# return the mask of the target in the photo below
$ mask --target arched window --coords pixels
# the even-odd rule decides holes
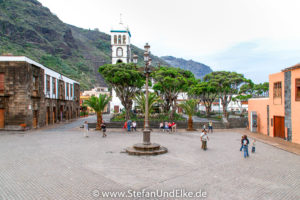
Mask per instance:
[[[122,57],[123,55],[123,49],[120,47],[118,47],[117,50],[117,55],[118,57]]]
[[[121,35],[119,35],[118,38],[118,44],[121,44]]]
[[[123,35],[123,44],[126,44],[126,37],[127,36]]]
[[[114,44],[117,44],[117,35],[114,35]]]
[[[120,59],[116,61],[118,62],[116,63],[122,63],[124,62]]]

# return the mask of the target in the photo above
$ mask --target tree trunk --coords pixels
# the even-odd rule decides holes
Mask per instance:
[[[206,116],[209,117],[210,116],[211,108],[211,104],[205,104],[206,112]]]
[[[125,116],[126,121],[130,119],[130,113],[131,109],[129,108],[125,108],[126,111]]]
[[[227,101],[223,101],[222,99],[223,112],[223,116],[227,119],[228,119],[227,106]]]
[[[97,119],[96,130],[101,130],[102,117],[102,113],[101,112],[97,112]]]
[[[132,109],[132,101],[133,100],[129,101],[125,104],[127,105],[124,105],[126,113],[125,111],[125,117],[126,121],[130,119],[130,113]]]
[[[172,110],[169,117],[170,119],[170,121],[174,121],[174,112],[175,114],[177,107],[176,100],[175,98],[172,102]]]
[[[188,121],[188,131],[190,131],[194,130],[193,127],[193,123],[192,116],[189,116]]]

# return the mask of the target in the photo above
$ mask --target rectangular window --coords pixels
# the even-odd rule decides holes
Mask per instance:
[[[295,84],[296,82],[296,89],[295,87],[296,95],[296,101],[300,101],[300,79],[296,79]]]
[[[53,95],[56,95],[56,79],[52,77],[52,91]]]
[[[69,83],[67,83],[66,86],[67,93],[67,97],[69,97]]]
[[[38,91],[38,77],[37,76],[33,76],[33,90]]]
[[[276,82],[275,84],[274,82],[274,86],[273,97],[275,98],[279,98],[277,97],[281,98],[282,96],[282,87],[281,82]]]
[[[48,92],[50,92],[50,77],[48,74],[46,77],[46,87]]]
[[[74,85],[70,84],[70,95],[72,98],[73,94],[73,86]]]
[[[0,73],[0,93],[4,93],[5,85],[5,74],[4,73]]]

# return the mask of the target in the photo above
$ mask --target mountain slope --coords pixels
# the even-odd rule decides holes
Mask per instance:
[[[212,70],[209,66],[208,66],[198,62],[196,62],[192,60],[187,60],[180,58],[176,58],[172,56],[162,56],[164,57],[160,57],[170,65],[175,67],[179,67],[186,70],[193,72],[196,78],[201,78],[205,76],[207,74],[213,71]]]
[[[111,58],[110,35],[94,30],[89,30],[80,28],[64,23],[56,16],[51,13],[49,9],[43,6],[36,0],[0,0],[0,54],[5,53],[11,53],[15,55],[24,55],[58,72],[77,80],[81,83],[81,89],[87,89],[97,85],[105,85],[104,80],[98,72],[98,67],[104,64],[111,63]],[[132,52],[139,55],[140,63],[142,60],[143,50],[133,46]],[[163,60],[155,56],[152,57],[154,63],[159,63],[166,64]]]

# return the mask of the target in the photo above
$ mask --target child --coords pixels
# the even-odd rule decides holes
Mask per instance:
[[[202,142],[202,149],[206,151],[207,149],[207,142],[209,139],[207,133],[208,132],[204,129],[203,128],[200,138]]]
[[[252,145],[252,151],[250,152],[255,153],[255,144],[256,140],[254,138]]]

